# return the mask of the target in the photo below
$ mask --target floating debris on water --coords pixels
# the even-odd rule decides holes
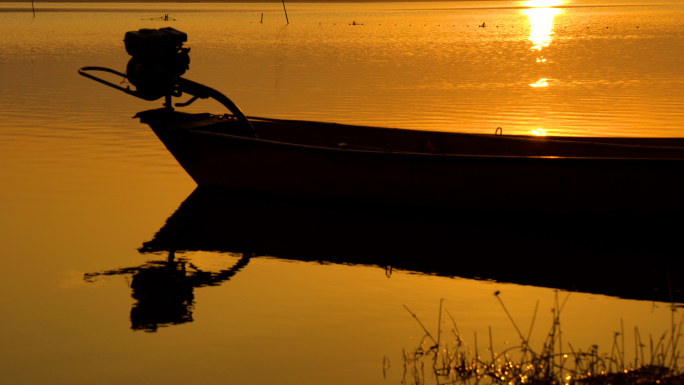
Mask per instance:
[[[152,20],[171,21],[177,21],[177,19],[170,17],[169,14],[164,14],[164,16],[157,17],[151,18],[145,18],[140,20]]]

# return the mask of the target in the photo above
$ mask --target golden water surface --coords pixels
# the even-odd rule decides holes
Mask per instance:
[[[0,382],[4,384],[186,384],[190,383],[397,384],[404,378],[402,350],[412,351],[425,332],[402,305],[409,307],[432,330],[436,330],[440,298],[467,337],[477,335],[486,342],[490,325],[496,352],[519,342],[513,326],[494,294],[497,290],[517,323],[528,329],[539,300],[532,342],[540,345],[550,324],[556,294],[553,289],[456,277],[452,278],[363,265],[302,262],[296,248],[289,258],[260,253],[219,283],[194,286],[179,313],[158,323],[155,334],[133,329],[132,310],[145,301],[135,292],[134,275],[152,266],[162,266],[169,253],[143,254],[137,250],[150,241],[196,186],[148,128],[131,118],[136,112],[160,106],[160,102],[143,102],[76,75],[81,66],[107,66],[123,72],[128,58],[122,42],[125,31],[171,26],[187,33],[191,62],[187,77],[225,92],[249,115],[423,129],[492,133],[498,126],[508,133],[629,136],[684,136],[684,3],[663,2],[530,0],[522,1],[320,4],[287,2],[288,26],[280,3],[228,4],[65,4],[36,2],[35,18],[28,3],[0,3],[0,199],[0,253],[3,269],[0,305]],[[598,294],[572,293],[563,311],[563,339],[585,349],[595,344],[609,353],[615,333],[626,329],[632,347],[634,327],[656,339],[671,328],[671,313],[666,303],[621,299]],[[244,258],[243,250],[204,249],[178,252],[188,271],[229,271]],[[545,222],[523,228],[498,228],[534,245]],[[547,250],[555,273],[573,262],[561,244]],[[454,257],[493,265],[510,255],[475,255],[457,251]],[[222,112],[217,104],[196,102],[188,111]],[[342,242],[309,252],[323,257],[341,248]],[[549,274],[549,266],[534,266],[542,274]],[[500,237],[481,236],[485,245]],[[244,221],[226,214],[225,221]],[[159,19],[167,13],[174,21]]]

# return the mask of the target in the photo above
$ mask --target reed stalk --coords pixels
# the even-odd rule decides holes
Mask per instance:
[[[628,362],[625,355],[626,343],[623,319],[620,325],[620,332],[615,332],[610,355],[600,353],[597,345],[593,345],[586,351],[576,349],[568,341],[565,353],[563,349],[560,315],[568,299],[560,303],[557,296],[552,311],[552,324],[540,351],[535,351],[529,344],[539,304],[535,308],[529,331],[524,337],[497,291],[496,297],[521,339],[521,345],[508,348],[499,354],[495,353],[493,334],[489,327],[490,360],[480,357],[476,332],[473,333],[474,351],[469,350],[468,345],[458,329],[455,319],[443,306],[443,300],[440,300],[437,335],[436,341],[415,314],[408,307],[404,306],[419,324],[425,333],[424,337],[412,354],[404,352],[404,384],[425,384],[428,380],[427,375],[433,377],[437,385],[456,384],[487,384],[588,385],[611,384],[622,385],[639,383],[658,384],[684,384],[684,375],[678,365],[679,352],[677,346],[684,321],[684,315],[679,323],[671,322],[670,336],[666,330],[654,346],[653,336],[649,335],[651,358],[647,361],[638,327],[634,329],[635,359]],[[452,332],[455,339],[449,342],[442,330],[442,311],[446,311],[452,322]],[[432,360],[432,371],[425,371],[425,359]],[[518,352],[513,359],[509,353]],[[386,366],[383,360],[383,375]]]

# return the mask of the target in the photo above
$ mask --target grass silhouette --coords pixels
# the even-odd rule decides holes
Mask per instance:
[[[433,382],[437,384],[546,384],[550,385],[573,384],[684,384],[684,376],[678,364],[679,355],[678,344],[684,317],[675,322],[678,305],[671,303],[671,330],[665,332],[655,342],[651,336],[647,346],[641,338],[638,328],[634,329],[635,360],[625,360],[626,338],[623,324],[620,332],[615,333],[610,354],[600,352],[596,344],[585,351],[574,347],[568,342],[564,345],[561,336],[561,314],[569,295],[560,303],[556,292],[551,327],[542,346],[535,350],[529,343],[538,307],[538,301],[528,333],[524,334],[508,311],[498,291],[495,295],[514,327],[521,343],[496,354],[493,349],[491,326],[489,330],[489,344],[483,355],[479,349],[475,332],[472,346],[468,344],[460,332],[454,319],[448,311],[443,309],[443,300],[440,301],[439,322],[435,338],[413,312],[405,306],[407,310],[423,328],[425,334],[419,346],[409,352],[403,351],[404,371],[403,384],[424,384]],[[453,338],[447,341],[442,330],[442,315],[444,311],[451,320]]]

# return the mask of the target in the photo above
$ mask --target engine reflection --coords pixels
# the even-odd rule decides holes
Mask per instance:
[[[198,287],[217,285],[228,280],[248,263],[251,255],[245,255],[231,268],[217,272],[211,272],[203,271],[184,259],[175,257],[175,252],[171,249],[166,260],[159,260],[151,261],[136,267],[131,267],[95,273],[88,273],[83,277],[87,281],[92,281],[101,276],[124,275],[132,275],[131,289],[133,298],[137,301],[133,306],[130,314],[131,326],[132,330],[143,330],[149,332],[155,332],[161,326],[174,325],[192,322],[192,311],[194,307],[194,289]]]

